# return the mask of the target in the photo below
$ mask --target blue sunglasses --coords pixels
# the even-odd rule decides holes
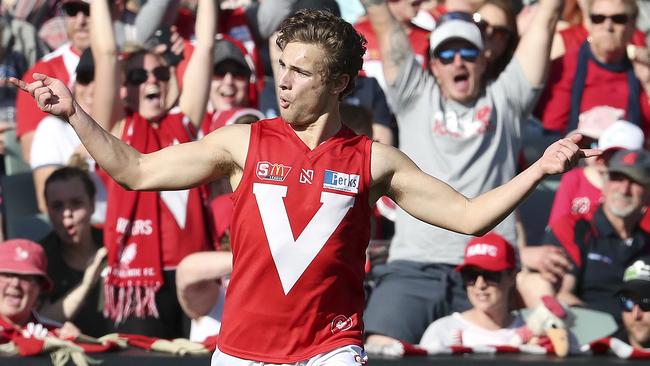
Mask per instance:
[[[460,54],[460,56],[464,61],[471,62],[475,62],[481,52],[477,48],[451,48],[449,49],[444,49],[436,52],[436,58],[438,58],[442,64],[446,65],[453,62],[456,54]]]

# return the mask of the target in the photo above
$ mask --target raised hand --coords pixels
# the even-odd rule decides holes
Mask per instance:
[[[541,158],[536,162],[544,175],[559,174],[567,171],[574,167],[578,164],[579,159],[601,155],[602,151],[597,149],[581,149],[576,145],[583,137],[579,134],[574,134],[568,137],[558,140],[547,148]]]
[[[29,84],[21,80],[12,77],[8,80],[15,86],[30,94],[35,100],[39,108],[43,111],[59,117],[66,120],[76,112],[76,104],[73,99],[71,92],[64,83],[59,80],[40,73],[34,73],[33,77],[35,81]]]

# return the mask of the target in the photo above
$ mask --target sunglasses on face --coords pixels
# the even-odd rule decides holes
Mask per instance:
[[[471,269],[464,269],[461,273],[464,283],[467,285],[473,286],[476,282],[480,275],[488,285],[495,286],[501,281],[502,276],[502,272],[483,271],[479,270]]]
[[[227,62],[228,63],[222,63],[215,66],[213,70],[213,75],[217,77],[223,78],[229,73],[235,78],[247,79],[250,77],[251,73],[249,69],[244,67],[241,65],[235,63],[231,63]]]
[[[626,296],[620,296],[620,300],[622,308],[625,312],[630,312],[634,309],[634,305],[638,305],[641,311],[646,312],[650,311],[650,298],[634,298]]]
[[[145,82],[148,78],[150,72],[151,72],[158,81],[169,81],[170,77],[170,71],[168,67],[162,66],[158,66],[151,71],[149,71],[143,68],[135,68],[127,71],[126,78],[126,83],[130,85],[136,86],[141,84]]]
[[[503,41],[507,39],[511,36],[512,32],[505,26],[496,26],[491,24],[484,20],[481,20],[476,23],[484,37],[488,37],[493,38],[497,40]]]
[[[629,21],[629,17],[628,15],[624,13],[620,13],[620,14],[609,15],[597,14],[591,14],[589,15],[590,19],[593,24],[599,24],[604,23],[606,19],[610,19],[613,23],[618,24],[625,24]]]
[[[481,52],[478,49],[469,47],[464,47],[462,48],[455,48],[445,49],[437,51],[435,57],[440,60],[441,63],[445,65],[451,64],[454,61],[456,54],[459,54],[461,58],[465,61],[470,62],[475,62]]]
[[[81,12],[87,17],[88,17],[90,12],[90,8],[88,4],[82,3],[78,3],[74,2],[76,3],[69,3],[62,5],[62,9],[65,15],[69,17],[76,17],[79,12]]]

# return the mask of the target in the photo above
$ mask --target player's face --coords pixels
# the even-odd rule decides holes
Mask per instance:
[[[486,271],[481,269],[469,267],[463,270],[462,274],[466,287],[468,298],[474,308],[484,312],[507,311],[508,301],[508,294],[514,285],[514,277],[510,271],[496,272]]]
[[[461,40],[452,40],[441,45],[433,56],[431,63],[431,69],[439,85],[444,96],[449,99],[463,103],[473,101],[478,97],[482,83],[482,78],[485,68],[485,59],[482,53],[475,48],[471,43]],[[451,55],[451,57],[442,57]]]
[[[72,179],[55,181],[48,184],[46,191],[46,199],[48,214],[58,237],[65,243],[70,245],[79,244],[84,239],[89,237],[91,230],[90,218],[94,210],[94,204],[86,191],[84,186],[80,179],[74,178]]]
[[[627,14],[627,10],[622,0],[594,0],[589,16],[591,20],[587,22],[587,26],[590,36],[592,49],[601,55],[605,55],[611,52],[619,53],[624,51],[627,44],[634,32],[635,26],[634,19]]]
[[[324,78],[324,71],[326,66],[324,62],[325,55],[323,50],[317,45],[293,42],[286,45],[280,57],[277,79],[277,86],[278,102],[282,118],[287,122],[293,125],[307,125],[312,123],[327,112],[332,109],[333,103],[338,103],[337,93]]]
[[[170,69],[157,57],[148,53],[143,56],[133,60],[129,60],[129,64],[126,69],[126,73],[127,99],[132,108],[137,111],[144,118],[148,120],[154,120],[158,119],[164,115],[166,111],[166,99],[170,77],[172,77]]]
[[[625,175],[620,173],[610,173],[608,178],[605,183],[603,189],[603,194],[606,210],[610,213],[621,218],[625,218],[640,212],[647,202],[648,191],[644,185],[636,182]]]

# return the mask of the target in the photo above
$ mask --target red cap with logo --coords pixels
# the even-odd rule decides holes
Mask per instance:
[[[483,236],[472,239],[467,245],[465,249],[464,262],[455,268],[456,271],[460,271],[466,267],[474,267],[488,271],[497,272],[514,269],[516,268],[516,259],[514,247],[500,235],[492,232]]]
[[[49,291],[52,287],[52,283],[47,274],[47,258],[42,246],[37,243],[24,239],[14,239],[3,242],[0,246],[0,273],[5,273],[29,275],[36,275],[43,278],[43,291]]]

